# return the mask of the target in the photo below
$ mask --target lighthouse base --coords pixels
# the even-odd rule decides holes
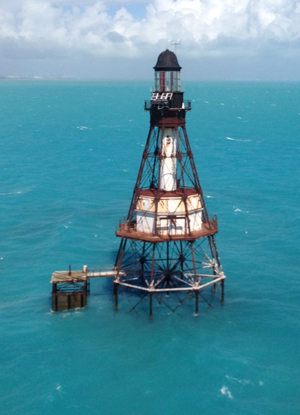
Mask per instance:
[[[213,298],[218,297],[222,303],[224,299],[224,286],[225,276],[220,265],[213,237],[209,237],[194,241],[169,241],[161,243],[154,243],[146,241],[138,241],[131,239],[122,239],[115,268],[122,271],[122,275],[116,275],[114,283],[115,309],[119,306],[119,293],[124,293],[131,305],[130,311],[135,311],[149,300],[149,314],[152,319],[154,304],[166,305],[172,313],[188,300],[195,299],[195,314],[198,314],[200,302],[210,308]]]

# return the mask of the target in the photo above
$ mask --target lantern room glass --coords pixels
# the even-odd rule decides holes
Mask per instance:
[[[180,92],[180,72],[178,71],[155,71],[155,91],[158,92]]]

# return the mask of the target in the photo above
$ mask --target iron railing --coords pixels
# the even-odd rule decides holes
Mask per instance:
[[[149,110],[153,107],[158,107],[156,106],[165,107],[169,107],[168,104],[169,101],[163,101],[159,103],[159,102],[154,103],[150,100],[145,100],[144,107],[145,110]],[[182,109],[191,110],[191,100],[184,100],[184,107],[180,108],[175,108],[171,107],[170,109]]]

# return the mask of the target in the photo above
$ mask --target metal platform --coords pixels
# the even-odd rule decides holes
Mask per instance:
[[[160,234],[156,235],[148,233],[142,232],[137,231],[134,225],[132,225],[125,223],[119,225],[119,230],[115,232],[116,236],[124,238],[139,240],[156,243],[159,242],[164,242],[172,240],[177,241],[192,241],[209,236],[215,235],[218,231],[218,224],[216,220],[210,220],[202,223],[202,229],[194,231],[189,234],[166,234],[168,235]]]

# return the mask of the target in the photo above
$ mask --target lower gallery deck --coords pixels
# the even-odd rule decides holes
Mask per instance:
[[[210,220],[206,222],[202,222],[201,229],[194,231],[189,234],[158,234],[156,235],[148,233],[142,232],[137,231],[135,227],[130,225],[126,223],[120,224],[119,230],[116,232],[116,236],[124,238],[156,243],[157,242],[163,242],[172,240],[177,241],[182,240],[191,241],[216,234],[218,231],[218,225],[216,220]]]

